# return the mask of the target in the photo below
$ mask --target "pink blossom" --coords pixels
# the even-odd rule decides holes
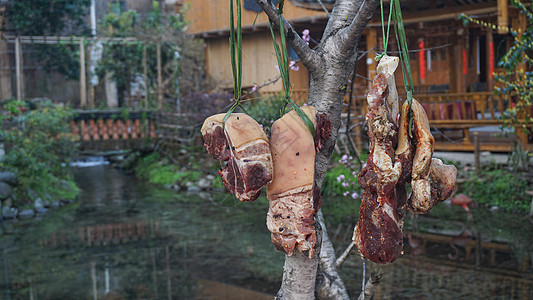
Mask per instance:
[[[351,196],[353,199],[357,199],[358,195],[359,196],[357,192],[353,192],[351,195]]]
[[[258,85],[256,84],[252,87],[251,92],[253,92],[257,91],[258,87]]]
[[[337,179],[338,182],[342,182],[340,181],[346,179],[344,178],[346,177],[342,174],[338,176]]]
[[[310,37],[310,33],[309,29],[304,29],[302,32],[302,38],[309,46]]]
[[[299,67],[296,62],[291,60],[289,64],[289,68],[292,70],[297,71],[299,70]]]

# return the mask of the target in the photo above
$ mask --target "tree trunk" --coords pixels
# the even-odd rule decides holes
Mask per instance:
[[[365,27],[372,17],[379,0],[337,0],[335,4],[320,44],[317,48],[311,49],[286,20],[284,20],[287,40],[310,72],[309,104],[316,107],[318,113],[326,113],[332,123],[332,132],[323,149],[316,155],[315,166],[315,186],[321,187],[330,158],[333,151],[341,120],[342,105],[348,78],[356,62],[360,37]],[[317,251],[314,257],[310,259],[297,251],[293,256],[286,256],[282,286],[276,298],[281,299],[315,299],[315,290],[319,291],[316,296],[331,299],[347,299],[348,295],[334,265],[335,259],[333,249],[327,235],[319,231],[317,235],[322,237],[322,242],[327,253],[320,255],[321,251]],[[277,16],[277,10],[272,4],[270,0],[255,0],[272,21],[279,29],[279,20]],[[323,286],[314,286],[318,275],[333,280],[319,280],[318,284]],[[319,259],[321,267],[319,271]]]

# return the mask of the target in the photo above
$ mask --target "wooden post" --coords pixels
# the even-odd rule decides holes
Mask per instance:
[[[23,93],[23,76],[22,63],[23,65],[22,49],[21,42],[19,37],[18,36],[15,40],[15,47],[16,79],[16,92],[17,100],[22,100],[24,96]]]
[[[95,87],[91,82],[91,77],[89,80],[90,82],[88,86],[88,105],[90,108],[94,108],[95,106]],[[93,52],[92,50],[94,46],[95,45],[90,45],[89,48],[89,60],[91,63],[89,64],[92,64],[92,56]],[[93,76],[92,71],[93,73],[94,69],[91,65],[89,72],[92,74],[89,76]]]
[[[163,104],[163,99],[162,72],[162,68],[161,47],[161,43],[162,42],[158,41],[157,46],[157,68],[158,88],[158,107],[161,111]]]
[[[457,93],[466,93],[466,75],[465,71],[467,67],[467,62],[463,57],[467,55],[466,38],[466,34],[464,30],[465,29],[461,29],[461,34],[457,38],[457,45],[458,43],[455,59],[456,57],[456,70],[457,78],[456,76],[457,84]]]
[[[505,34],[509,32],[504,28],[508,26],[508,20],[509,16],[508,11],[508,0],[498,0],[498,18],[497,22],[498,28],[498,33],[501,34]]]
[[[493,34],[491,30],[489,29],[486,34],[486,74],[487,90],[492,92],[494,83],[493,81],[494,63],[494,49]]]
[[[6,67],[1,69],[0,70],[0,100],[7,99],[11,99],[13,95],[12,94],[11,80],[10,67],[9,69],[10,63],[10,56],[8,52],[9,49],[8,44],[4,39],[0,39],[0,66]],[[0,24],[2,24],[2,17],[1,13],[3,12],[3,8],[0,8]]]
[[[144,105],[145,109],[148,108],[148,90],[149,92],[148,85],[148,76],[147,57],[147,47],[146,43],[144,44],[143,45],[143,74],[144,78],[145,94]]]
[[[528,141],[528,136],[526,132],[526,125],[518,125],[515,129],[516,135],[518,140],[522,145],[524,150],[529,150]],[[517,18],[513,18],[513,28],[518,28],[520,37],[527,29],[527,22],[525,14],[520,13]],[[519,64],[517,68],[518,74],[523,75],[526,70],[525,59],[522,53],[522,63]],[[525,118],[525,112],[521,111],[518,116],[521,120]],[[521,78],[525,81],[525,76]],[[523,101],[522,99],[518,101]]]
[[[376,53],[378,50],[378,42],[377,44],[378,36],[378,28],[376,27],[371,27],[369,28],[368,29],[368,34],[366,35],[366,39],[367,51],[369,51],[374,48]],[[376,62],[374,58],[375,56],[372,51],[368,53],[367,64],[367,71],[368,69],[367,77],[371,79],[376,75],[377,62]],[[371,81],[369,81],[368,84],[369,90],[371,87]]]
[[[87,105],[87,97],[86,80],[85,59],[85,54],[84,39],[82,38],[79,43],[80,51],[80,102],[80,106],[84,109]]]
[[[475,164],[475,168],[476,172],[479,172],[481,167],[480,162],[480,149],[479,132],[475,131],[477,132],[472,133],[474,134],[474,148]]]
[[[448,79],[449,85],[449,91],[453,93],[457,93],[458,91],[457,84],[458,70],[457,72],[458,66],[459,56],[457,56],[457,52],[456,48],[458,47],[457,44],[458,39],[456,35],[452,35],[450,38],[451,40],[451,44],[452,44],[448,49],[448,55],[449,81]]]

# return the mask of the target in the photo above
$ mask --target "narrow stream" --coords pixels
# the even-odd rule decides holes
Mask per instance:
[[[272,299],[280,285],[284,256],[272,247],[265,220],[268,203],[263,197],[252,203],[238,203],[227,193],[176,193],[145,183],[108,166],[78,168],[76,178],[82,190],[78,201],[35,219],[1,223],[0,250],[2,254],[0,278],[0,299]],[[524,217],[509,214],[474,211],[474,220],[488,220],[486,224],[439,220],[448,212],[456,217],[464,211],[444,206],[433,215],[405,220],[407,234],[405,253],[396,263],[383,266],[370,265],[367,274],[380,267],[385,277],[375,294],[377,299],[533,299],[533,271],[531,265],[533,232],[531,223]],[[356,295],[362,281],[362,263],[358,255],[352,255],[345,264],[341,272],[351,295]],[[353,224],[348,220],[330,226],[329,232],[340,253],[349,241]],[[324,203],[325,217],[332,210],[333,198]]]

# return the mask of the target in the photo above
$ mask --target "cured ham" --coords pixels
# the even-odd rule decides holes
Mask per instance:
[[[402,172],[402,165],[399,161],[395,161],[395,152],[398,141],[398,133],[397,116],[392,116],[392,111],[397,105],[387,98],[389,92],[388,77],[393,77],[394,71],[398,64],[398,58],[388,58],[381,61],[378,70],[383,71],[374,78],[372,89],[367,96],[368,110],[366,117],[368,125],[368,133],[370,142],[369,149],[369,156],[366,164],[359,175],[359,185],[364,191],[360,208],[359,221],[354,231],[353,239],[360,252],[369,259],[378,263],[392,262],[399,257],[403,244],[403,212],[400,211],[404,205],[406,196],[400,194],[406,191],[397,189]]]
[[[217,114],[206,119],[201,129],[204,141],[204,147],[210,155],[214,158],[227,163],[218,173],[222,178],[225,188],[237,198],[242,201],[253,201],[259,197],[262,188],[272,180],[273,172],[272,156],[270,150],[268,138],[258,123],[249,116],[242,113],[232,113],[225,122],[225,126],[222,125],[225,114]]]
[[[428,118],[421,104],[413,98],[411,108],[405,101],[400,112],[395,84],[394,72],[398,64],[398,57],[383,56],[377,68],[378,73],[373,82],[373,86],[367,97],[368,109],[366,120],[368,124],[369,146],[369,156],[365,166],[359,174],[359,185],[364,191],[361,204],[358,223],[354,230],[353,240],[363,256],[376,263],[392,262],[400,256],[403,245],[403,220],[406,210],[410,209],[415,213],[425,213],[438,203],[449,197],[454,187],[457,171],[454,166],[444,165],[440,160],[432,158],[434,143],[434,139],[430,131]],[[406,183],[410,182],[412,189],[411,197],[407,200]]]

